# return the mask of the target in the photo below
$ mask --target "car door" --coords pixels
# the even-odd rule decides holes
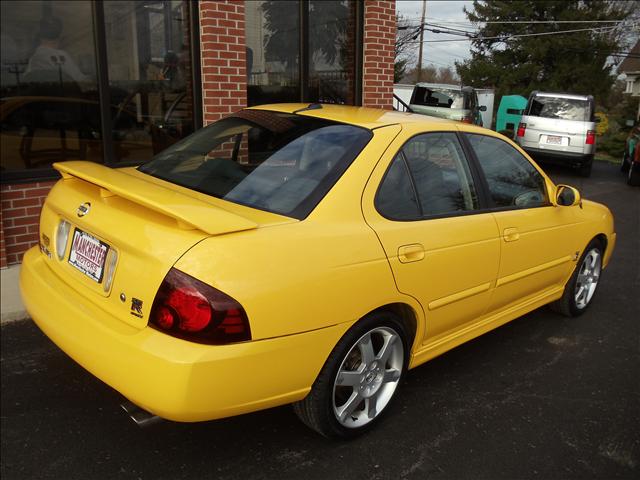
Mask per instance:
[[[573,266],[580,247],[576,242],[578,225],[569,209],[553,206],[550,201],[545,178],[531,162],[515,148],[505,141],[493,136],[465,133],[464,137],[474,154],[484,177],[501,237],[501,260],[491,310],[496,311],[526,302],[535,297],[563,287]]]
[[[477,185],[455,132],[431,132],[417,135],[407,140],[406,136],[392,144],[374,171],[363,194],[363,211],[366,221],[377,234],[388,259],[399,291],[412,296],[422,304],[427,320],[423,343],[445,336],[462,325],[480,318],[487,309],[498,270],[500,244],[496,223],[491,213],[482,210]]]

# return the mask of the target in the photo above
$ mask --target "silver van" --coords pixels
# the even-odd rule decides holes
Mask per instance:
[[[480,112],[486,111],[486,106],[480,106],[478,102],[476,91],[471,87],[463,87],[455,85],[422,83],[417,83],[414,88],[409,105],[411,111],[416,113],[474,124],[482,126],[482,117]]]
[[[578,168],[581,175],[586,177],[590,176],[595,149],[595,131],[594,100],[592,96],[557,93],[549,93],[534,91],[530,96],[516,133],[515,140],[524,150],[537,160],[548,161]]]

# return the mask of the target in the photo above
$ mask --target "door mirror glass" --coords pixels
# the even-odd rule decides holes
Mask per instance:
[[[576,188],[566,185],[559,185],[556,190],[556,203],[561,206],[573,206],[577,205],[581,203],[581,197],[579,192]]]

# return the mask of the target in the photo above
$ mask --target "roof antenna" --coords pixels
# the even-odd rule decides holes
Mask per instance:
[[[312,110],[323,109],[322,104],[318,103],[310,103],[308,106],[295,111],[292,113],[296,114],[300,112]]]

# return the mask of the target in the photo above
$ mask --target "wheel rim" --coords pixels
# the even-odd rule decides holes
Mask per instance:
[[[404,349],[402,340],[396,331],[387,327],[378,327],[364,334],[352,347],[342,361],[334,382],[333,395],[333,410],[336,418],[341,425],[348,428],[359,428],[374,420],[383,410],[391,399],[399,383],[404,363]]]
[[[591,300],[597,287],[601,271],[601,252],[596,248],[592,248],[585,256],[578,272],[574,295],[576,307],[579,309],[585,308]]]

